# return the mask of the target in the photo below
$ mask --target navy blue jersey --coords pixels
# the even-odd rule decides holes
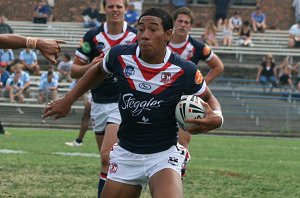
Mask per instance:
[[[81,42],[80,47],[76,51],[76,56],[82,60],[83,62],[88,63],[92,61],[96,57],[102,54],[104,55],[110,50],[112,46],[119,44],[131,44],[137,41],[136,33],[136,29],[129,26],[124,21],[123,29],[123,33],[118,35],[108,35],[107,30],[107,23],[104,23],[100,26],[90,30],[85,34]],[[96,103],[106,103],[117,102],[119,97],[119,88],[117,83],[117,79],[112,75],[111,77],[106,79],[97,87],[91,90],[93,101]]]
[[[176,54],[167,49],[166,55],[162,64],[149,64],[138,58],[139,48],[137,44],[131,45],[120,45],[113,47],[105,57],[103,65],[104,70],[108,73],[113,74],[117,77],[120,88],[119,108],[122,120],[118,133],[119,143],[120,146],[132,152],[145,154],[159,152],[167,149],[171,146],[177,144],[177,134],[178,130],[175,115],[175,107],[183,94],[190,94],[201,95],[207,88],[200,71],[196,69],[194,64],[181,58]]]
[[[174,52],[180,55],[183,59],[192,61],[196,66],[200,60],[207,62],[208,61],[212,58],[214,54],[212,50],[211,50],[209,46],[202,42],[198,41],[190,36],[188,36],[187,40],[182,44],[177,44],[169,43],[168,47]]]

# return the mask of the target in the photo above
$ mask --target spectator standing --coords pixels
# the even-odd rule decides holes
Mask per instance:
[[[292,72],[293,68],[289,63],[289,58],[287,55],[283,61],[281,65],[280,65],[275,69],[277,69],[276,73],[280,75],[278,75],[279,82],[279,86],[282,86],[289,85],[292,90],[294,91],[294,86],[292,80]]]
[[[258,6],[257,6],[255,11],[251,13],[251,16],[252,28],[255,33],[259,32],[263,33],[265,31],[266,27],[266,16],[262,11],[262,9]]]
[[[72,79],[70,75],[71,75],[71,69],[73,62],[71,59],[71,56],[69,54],[65,53],[63,56],[63,61],[62,61],[58,64],[58,68],[59,76],[58,82],[60,82],[65,79],[67,82],[71,83],[72,81]]]
[[[56,100],[58,97],[57,91],[58,85],[57,79],[56,81],[53,76],[53,72],[52,71],[48,71],[47,74],[47,79],[42,79],[39,86],[39,92],[38,103],[41,104],[50,100]]]
[[[215,11],[215,22],[217,23],[221,18],[221,23],[223,23],[223,21],[226,17],[227,19],[227,14],[230,1],[231,0],[214,0],[216,8]]]
[[[276,66],[275,61],[272,54],[269,54],[264,57],[263,61],[259,67],[258,70],[257,74],[256,81],[263,85],[268,85],[269,82],[272,86],[273,87],[277,87],[277,78]]]
[[[0,15],[0,34],[13,34],[13,30],[10,25],[6,23],[6,19],[7,20],[5,16],[4,15]]]
[[[216,38],[217,28],[214,24],[213,20],[209,20],[211,21],[208,21],[205,27],[203,38],[204,42],[211,46],[218,46],[218,42]]]
[[[300,19],[297,23],[297,24],[292,25],[290,29],[289,30],[289,36],[288,47],[293,48],[300,47]]]
[[[100,25],[98,20],[100,16],[99,11],[97,4],[98,3],[94,0],[92,0],[87,8],[83,11],[81,15],[82,15],[84,21],[83,26],[86,28],[92,28]]]
[[[20,52],[19,58],[24,67],[24,71],[28,71],[30,73],[28,74],[39,76],[40,74],[40,65],[39,67],[38,62],[36,52],[28,48],[26,48]]]
[[[127,11],[125,14],[125,20],[130,26],[134,27],[136,24],[138,20],[139,16],[139,12],[135,10],[135,5],[133,3],[129,3]]]
[[[230,22],[233,27],[233,32],[239,32],[242,26],[242,19],[240,15],[240,12],[239,11],[235,11],[233,16],[229,19]]]
[[[44,0],[39,0],[34,8],[33,19],[33,23],[35,23],[46,24],[48,20],[49,16],[49,9],[47,5],[45,4]]]
[[[224,18],[223,26],[222,24],[221,29],[223,37],[223,45],[226,46],[231,46],[232,42],[232,38],[233,28],[229,20],[226,18],[225,20]]]
[[[295,15],[296,23],[300,20],[300,0],[293,0],[292,7],[294,7],[295,11]]]
[[[251,30],[249,21],[244,21],[242,26],[238,34],[239,35],[238,44],[241,46],[253,46],[252,39],[252,30]]]

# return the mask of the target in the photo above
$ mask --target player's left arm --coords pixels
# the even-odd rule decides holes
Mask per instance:
[[[208,61],[207,62],[207,63],[211,69],[205,77],[206,78],[204,78],[207,84],[209,84],[210,83],[224,71],[224,65],[220,58],[215,54],[214,54],[212,58]]]

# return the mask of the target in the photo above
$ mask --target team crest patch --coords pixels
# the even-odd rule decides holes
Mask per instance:
[[[83,42],[81,48],[84,53],[90,53],[91,51],[91,47],[89,43],[87,42]]]
[[[104,49],[105,48],[105,44],[103,42],[99,42],[97,46],[97,49],[100,50]]]
[[[209,46],[205,44],[205,47],[203,49],[203,54],[204,56],[208,56],[210,54],[211,50]]]
[[[203,77],[200,71],[198,69],[195,75],[195,83],[197,84],[201,84],[203,81]]]
[[[110,163],[109,170],[110,173],[116,173],[118,168],[118,165],[115,163]]]
[[[134,43],[131,41],[125,41],[125,44],[129,45]]]
[[[161,75],[161,81],[159,81],[165,84],[170,84],[172,82],[171,77],[171,73],[167,72],[163,72]]]
[[[124,70],[125,76],[128,77],[132,75],[134,75],[135,71],[134,72],[134,67],[130,65],[127,65]]]

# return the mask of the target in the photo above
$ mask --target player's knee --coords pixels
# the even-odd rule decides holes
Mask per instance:
[[[109,152],[103,151],[101,151],[100,154],[101,158],[101,162],[102,166],[109,166]]]

